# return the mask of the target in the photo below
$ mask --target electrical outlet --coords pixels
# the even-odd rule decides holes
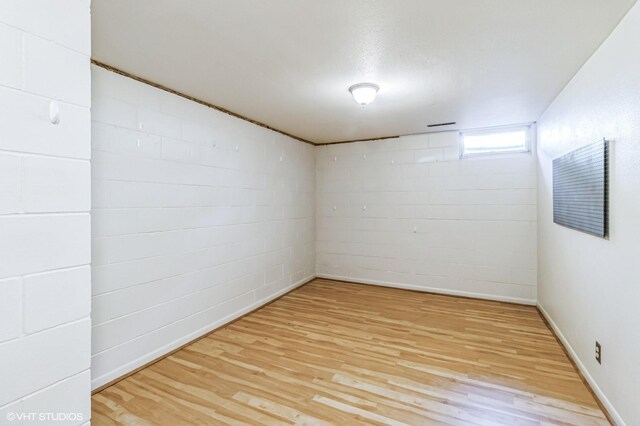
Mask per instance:
[[[598,363],[601,364],[602,358],[602,352],[601,345],[597,340],[595,343],[595,358]]]

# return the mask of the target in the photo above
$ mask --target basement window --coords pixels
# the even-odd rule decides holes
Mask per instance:
[[[461,158],[487,155],[517,153],[524,153],[530,151],[530,125],[514,127],[486,129],[482,130],[465,132],[460,132],[461,146]]]

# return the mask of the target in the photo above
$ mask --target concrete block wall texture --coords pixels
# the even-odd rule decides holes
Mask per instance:
[[[24,415],[59,415],[55,423],[70,425],[88,424],[90,416],[90,211],[91,207],[90,186],[90,2],[86,0],[63,0],[59,2],[7,0],[0,3],[0,54],[3,63],[0,69],[0,423],[29,424],[44,424],[40,418],[30,419]],[[60,123],[54,126],[49,119],[49,104],[55,100],[60,106]]]
[[[315,147],[95,66],[93,67],[92,158],[93,233],[92,358],[93,387],[98,387],[305,282],[315,276]]]
[[[316,148],[317,189],[317,276],[413,289],[534,304],[536,300],[536,257],[537,249],[536,226],[536,167],[535,152],[459,159],[459,132],[442,132],[375,141],[320,146]]]

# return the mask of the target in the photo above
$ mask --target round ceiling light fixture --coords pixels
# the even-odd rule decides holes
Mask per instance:
[[[363,107],[372,102],[375,98],[380,88],[378,85],[371,83],[359,83],[353,85],[349,87],[349,91],[352,95],[355,101]]]

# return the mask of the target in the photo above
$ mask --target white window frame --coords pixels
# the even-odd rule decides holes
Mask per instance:
[[[531,132],[532,124],[524,124],[520,125],[502,126],[464,131],[460,131],[459,136],[460,159],[468,158],[489,157],[505,155],[510,155],[527,153],[531,153]],[[525,130],[525,145],[524,149],[516,151],[499,151],[483,153],[465,153],[465,147],[464,140],[465,136],[496,134],[509,132],[516,130]]]

